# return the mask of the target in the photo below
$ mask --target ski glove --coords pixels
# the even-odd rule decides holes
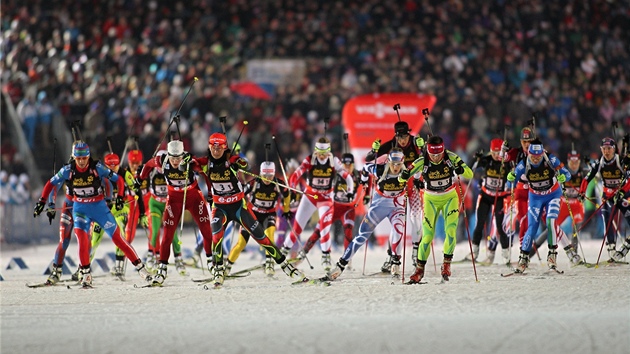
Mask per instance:
[[[410,177],[410,172],[407,170],[403,170],[398,177],[398,181],[401,183],[405,183]]]
[[[244,170],[248,167],[248,162],[244,158],[236,156],[235,156],[230,159],[230,169],[236,174],[240,168]]]
[[[53,203],[49,203],[48,206],[48,210],[47,208],[46,214],[49,220],[49,224],[52,225],[52,221],[53,221],[56,215],[55,204]]]
[[[510,149],[509,144],[508,146],[507,142],[504,142],[502,145],[501,149],[502,153],[502,155],[504,155],[508,153]]]
[[[369,195],[365,194],[367,195],[364,195],[363,199],[363,203],[364,205],[368,205],[370,203],[370,199],[371,199]]]
[[[350,193],[350,192],[346,194],[346,196],[349,202],[350,201],[354,200],[354,193]]]
[[[139,220],[142,227],[144,228],[148,228],[149,223],[148,221],[148,217],[146,215],[142,215]]]
[[[124,205],[124,201],[122,196],[117,196],[115,202],[115,209],[119,211],[123,209]]]
[[[475,159],[479,160],[480,159],[483,157],[484,153],[483,149],[482,149],[475,153]]]
[[[142,180],[140,179],[134,179],[133,182],[133,188],[136,195],[140,195],[140,189],[142,184]]]
[[[581,202],[583,202],[585,198],[585,195],[583,193],[579,193],[578,196],[578,200]]]
[[[45,200],[44,198],[40,198],[38,202],[36,204],[34,208],[34,217],[36,217],[41,214],[44,209],[45,204]]]
[[[614,195],[613,199],[613,203],[616,204],[621,201],[625,199],[625,192],[621,189],[619,189]]]
[[[565,175],[563,174],[558,174],[557,179],[559,183],[565,183],[567,179]]]
[[[377,151],[379,150],[381,146],[380,139],[376,139],[372,144],[372,149],[373,151]]]
[[[418,148],[422,149],[425,144],[425,142],[423,138],[419,135],[415,138],[415,143]]]
[[[507,180],[510,182],[514,182],[516,179],[516,173],[515,175],[514,171],[510,171],[512,172],[509,172],[507,176]]]
[[[189,153],[185,153],[182,158],[182,160],[178,168],[181,171],[185,171],[187,170],[192,159],[192,155]]]
[[[288,212],[283,212],[281,216],[288,222],[290,222],[292,219],[294,215],[294,213],[290,211],[286,211]]]
[[[465,172],[463,165],[463,161],[460,161],[460,162],[457,166],[454,171],[457,175],[461,175],[462,174]]]

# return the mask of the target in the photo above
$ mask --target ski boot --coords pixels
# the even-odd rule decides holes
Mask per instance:
[[[492,250],[488,249],[487,251],[487,255],[486,259],[482,262],[481,263],[489,265],[493,264],[496,253],[496,250]]]
[[[472,254],[469,254],[462,260],[466,261],[470,261],[472,262],[474,255],[474,260],[477,262],[479,262],[478,258],[479,252],[479,245],[472,244]]]
[[[509,267],[511,266],[511,262],[510,251],[509,249],[502,249],[501,253],[502,257],[503,263],[504,264]]]
[[[321,263],[324,270],[328,272],[332,267],[331,258],[330,253],[323,253],[321,259]]]
[[[175,266],[178,273],[183,276],[187,275],[186,268],[183,261],[181,254],[180,256],[176,256],[174,260],[175,260]]]
[[[392,261],[392,256],[390,255],[388,255],[386,260],[383,264],[381,268],[381,272],[386,273],[391,273]]]
[[[79,282],[81,280],[80,267],[71,275],[71,279],[74,281]]]
[[[268,278],[269,277],[273,277],[275,273],[274,264],[274,260],[270,257],[266,257],[264,269],[264,271]]]
[[[233,266],[234,264],[233,262],[229,261],[229,258],[224,265],[225,269],[225,274],[226,276],[230,274]]]
[[[564,248],[564,249],[572,265],[576,266],[579,265],[584,264],[584,262],[574,248],[573,245],[570,245]]]
[[[138,263],[135,267],[137,272],[142,279],[148,283],[151,283],[152,279],[152,275],[148,271],[146,268],[145,264],[141,262],[142,263]]]
[[[625,258],[628,253],[630,249],[630,238],[626,238],[620,250],[615,252],[615,253],[612,257],[612,259],[616,262],[621,262],[623,258]]]
[[[51,272],[46,282],[47,285],[54,285],[59,282],[63,271],[62,266],[55,266],[53,265]]]
[[[549,270],[556,270],[557,268],[557,252],[555,248],[553,248],[549,250],[547,258],[548,266]]]
[[[156,267],[156,259],[154,253],[151,251],[149,251],[146,258],[145,265],[147,269],[147,271],[151,272],[155,271]]]
[[[418,261],[418,254],[419,242],[415,242],[413,243],[412,254],[412,265],[415,267],[417,267]]]
[[[613,257],[616,252],[616,243],[607,243],[607,249],[609,257],[609,259],[614,259]]]
[[[220,287],[223,285],[225,278],[225,269],[223,265],[224,264],[219,264],[214,268],[213,281],[215,287]]]
[[[161,286],[164,282],[167,276],[167,264],[163,263],[159,263],[157,268],[157,272],[155,276],[151,279],[151,276],[149,276],[147,271],[147,277],[145,277],[145,281],[151,282],[153,286]],[[138,272],[140,273],[140,269]],[[142,274],[139,275],[143,276]]]
[[[213,257],[208,257],[207,260],[207,268],[210,274],[214,274],[214,266]]]
[[[124,255],[122,256],[118,256],[117,254],[116,258],[115,265],[112,269],[111,272],[114,276],[118,277],[121,281],[125,281],[124,268],[124,264],[125,260]]]
[[[420,283],[424,276],[424,274],[425,264],[418,262],[418,264],[416,267],[414,272],[410,278],[408,284],[416,284]]]
[[[285,274],[291,277],[292,278],[297,278],[297,281],[303,281],[306,277],[301,271],[297,269],[291,264],[286,260],[284,260],[281,264],[281,268]]]
[[[450,276],[451,276],[451,267],[452,255],[444,255],[443,264],[441,267],[441,274],[444,281],[448,281]]]
[[[92,281],[91,268],[89,267],[87,268],[82,268],[81,271],[82,278],[81,283],[82,287],[92,287]]]
[[[336,264],[336,266],[326,274],[325,279],[328,280],[332,281],[338,278],[342,273],[345,269],[347,263],[340,259]]]
[[[400,260],[401,256],[397,255],[393,256],[392,257],[391,276],[394,278],[400,278],[401,274],[400,270],[401,266],[401,262]]]
[[[525,271],[528,267],[529,261],[529,254],[525,253],[522,250],[521,253],[519,257],[519,261],[517,266],[514,271],[516,273],[524,273]]]
[[[291,249],[291,248],[283,246],[282,246],[280,250],[281,254],[285,256],[286,257],[290,253]]]

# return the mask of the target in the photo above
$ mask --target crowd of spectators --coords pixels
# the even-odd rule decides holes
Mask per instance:
[[[43,0],[26,2],[11,0],[2,3],[2,87],[16,105],[43,93],[69,122],[81,120],[85,137],[97,155],[107,150],[104,136],[112,135],[114,150],[122,152],[127,135],[136,136],[145,156],[150,156],[195,77],[199,78],[182,108],[180,130],[188,150],[204,154],[208,135],[221,129],[218,116],[228,116],[229,141],[234,141],[246,119],[249,123],[239,142],[255,163],[265,157],[258,155],[272,134],[278,137],[283,157],[302,158],[312,151],[312,143],[323,131],[323,118],[330,117],[329,131],[336,152],[341,153],[341,111],[345,102],[356,95],[375,92],[419,92],[438,96],[433,112],[433,130],[444,138],[449,149],[470,155],[481,148],[488,149],[489,140],[503,135],[504,126],[511,126],[508,137],[512,145],[518,142],[518,132],[534,112],[541,112],[535,126],[546,147],[564,157],[573,144],[583,154],[598,154],[597,139],[612,135],[612,122],[619,122],[622,129],[630,126],[630,7],[627,1],[486,0],[414,1],[347,0],[343,1],[252,0],[248,1]],[[295,58],[306,60],[306,73],[302,81],[276,87],[270,100],[243,98],[230,90],[230,84],[241,79],[248,59]]]

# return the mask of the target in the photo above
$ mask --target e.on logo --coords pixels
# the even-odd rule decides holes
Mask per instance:
[[[354,107],[357,114],[363,115],[368,114],[377,118],[382,119],[386,115],[392,115],[397,117],[397,114],[395,110],[393,110],[392,106],[388,105],[381,101],[378,101],[371,105],[357,105]],[[418,115],[422,108],[414,105],[409,106],[403,106],[398,110],[401,115]]]

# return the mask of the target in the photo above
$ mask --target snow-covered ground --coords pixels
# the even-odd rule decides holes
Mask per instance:
[[[190,269],[190,278],[170,273],[163,288],[133,288],[142,280],[129,268],[126,283],[109,276],[94,278],[94,290],[68,289],[64,286],[30,289],[24,283],[46,280],[43,272],[55,253],[52,245],[18,249],[2,248],[1,259],[1,353],[289,353],[607,353],[628,353],[630,346],[630,265],[571,268],[563,251],[559,255],[559,264],[565,275],[546,275],[546,268],[534,257],[527,276],[503,278],[498,275],[506,269],[498,264],[477,268],[478,282],[471,264],[454,264],[451,282],[442,285],[430,259],[424,285],[404,286],[386,277],[362,275],[363,249],[354,258],[355,271],[347,271],[329,287],[291,286],[291,280],[278,269],[277,280],[267,280],[260,270],[245,278],[227,280],[222,290],[206,290],[189,279],[205,277],[200,269]],[[385,256],[385,249],[375,248],[367,252],[366,274],[377,272]],[[299,266],[310,276],[318,277],[324,274],[319,262],[320,252],[316,249],[311,252],[312,271],[305,263]],[[595,263],[602,241],[586,241],[582,243],[587,260]],[[256,264],[259,260],[250,253],[242,255],[234,270],[242,269]],[[30,269],[5,269],[13,257],[21,257]],[[466,242],[456,247],[455,259],[462,259],[469,247]],[[98,258],[112,250],[111,242],[103,242]],[[74,240],[67,254],[77,261],[77,248]],[[438,252],[436,268],[439,272],[442,254]],[[405,279],[412,272],[407,261]],[[512,250],[512,260],[517,258],[517,246]],[[104,274],[102,270],[95,269],[94,274]]]

